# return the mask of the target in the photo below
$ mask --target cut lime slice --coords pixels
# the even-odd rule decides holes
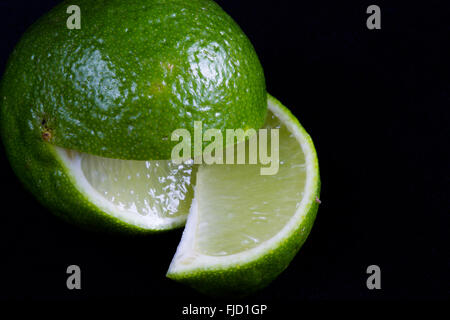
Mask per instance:
[[[93,209],[121,222],[141,229],[154,231],[172,229],[184,225],[192,200],[193,191],[192,184],[195,177],[195,168],[192,161],[181,164],[175,164],[170,160],[146,161],[136,161],[105,158],[56,147],[56,152],[66,167],[74,185],[90,204]]]
[[[293,115],[273,97],[269,96],[268,101],[269,113],[264,128],[279,128],[279,171],[274,175],[260,175],[261,164],[253,165],[203,165],[199,168],[194,199],[182,238],[168,271],[168,277],[188,284],[202,292],[214,295],[244,295],[265,286],[287,267],[309,234],[317,211],[320,182],[317,156],[311,139]]]

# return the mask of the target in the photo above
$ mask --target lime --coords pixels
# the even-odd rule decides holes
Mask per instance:
[[[168,162],[160,162],[157,171],[150,172],[155,165],[152,161],[168,161],[172,149],[178,142],[171,139],[172,131],[181,128],[186,129],[193,135],[194,121],[202,121],[204,130],[213,129],[259,128],[263,124],[267,110],[264,74],[253,46],[239,27],[213,0],[78,0],[77,4],[81,11],[81,29],[67,29],[68,7],[74,3],[66,0],[38,20],[24,35],[12,53],[0,85],[0,116],[1,136],[14,171],[41,202],[69,221],[97,229],[105,227],[120,226],[117,230],[162,230],[181,224],[189,201],[188,175],[184,168],[174,176],[169,173],[175,168]],[[131,187],[131,180],[126,185],[127,169],[132,176],[140,173],[139,187]],[[89,170],[101,164],[107,168],[97,174],[107,178],[102,183]],[[71,163],[60,149],[75,155],[76,163]],[[166,200],[150,200],[154,195],[151,190],[160,190],[156,193]],[[124,195],[125,185],[135,194]],[[177,195],[162,195],[173,189]],[[92,193],[86,189],[89,185],[98,192]],[[114,173],[116,165],[124,170]],[[155,220],[147,218],[153,214],[159,219]],[[124,163],[120,160],[145,162]],[[147,179],[142,178],[147,174],[155,174]],[[164,177],[166,182],[157,186]],[[179,207],[173,202],[180,201]]]
[[[265,286],[286,268],[306,239],[312,227],[317,212],[320,183],[317,155],[311,139],[293,115],[273,97],[269,96],[269,112],[264,128],[279,128],[279,171],[273,175],[260,175],[260,165],[247,164],[243,165],[203,165],[199,167],[193,202],[182,238],[167,274],[169,278],[186,283],[202,292],[213,295],[245,295]]]

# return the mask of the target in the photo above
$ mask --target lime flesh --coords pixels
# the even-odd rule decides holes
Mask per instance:
[[[182,215],[189,211],[192,195],[191,178],[196,177],[192,174],[193,164],[175,164],[169,160],[151,161],[131,161],[111,159],[85,155],[82,159],[81,167],[86,178],[91,185],[108,200],[122,209],[132,211],[143,216],[153,214],[162,217],[174,217]]]
[[[198,218],[201,222],[198,226],[198,234],[197,243],[199,251],[208,255],[229,255],[248,250],[273,237],[288,223],[303,197],[306,180],[306,165],[303,151],[298,146],[298,141],[273,113],[269,112],[265,127],[280,129],[279,139],[280,143],[279,151],[281,161],[278,172],[274,175],[260,175],[260,164],[222,165],[201,166],[198,175],[199,183],[196,190],[199,197],[197,202]]]
[[[180,226],[184,224],[192,201],[193,191],[192,186],[195,179],[195,168],[192,160],[181,164],[176,164],[169,160],[141,161],[105,158],[56,147],[56,151],[77,189],[97,208],[110,216],[140,228],[152,230],[162,230]]]

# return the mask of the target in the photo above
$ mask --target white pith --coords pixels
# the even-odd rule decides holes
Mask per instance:
[[[281,107],[275,99],[269,97],[268,106],[269,110],[281,120],[295,137],[299,143],[303,151],[305,157],[306,171],[306,179],[304,195],[297,210],[287,224],[273,237],[263,242],[258,246],[238,253],[222,256],[212,256],[206,255],[196,250],[196,234],[198,218],[197,204],[196,195],[194,197],[182,238],[175,255],[169,267],[168,274],[177,274],[195,272],[202,269],[223,269],[235,265],[240,265],[255,260],[265,254],[275,249],[296,230],[305,217],[313,201],[315,201],[315,192],[317,188],[318,180],[317,160],[315,151],[310,138],[303,128],[297,125]]]
[[[66,171],[73,181],[75,186],[89,201],[93,205],[106,214],[128,224],[145,229],[154,230],[159,230],[170,229],[176,226],[182,225],[186,219],[186,216],[168,217],[160,217],[157,213],[152,214],[142,215],[130,210],[122,208],[111,202],[99,193],[89,182],[84,175],[81,164],[82,158],[78,152],[67,150],[59,147],[55,147],[55,151],[63,164],[67,169]]]

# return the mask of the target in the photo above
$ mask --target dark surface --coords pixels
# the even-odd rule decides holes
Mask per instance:
[[[378,3],[382,11],[382,30],[367,30],[366,23],[368,1],[341,2],[331,1],[303,2],[296,8],[293,1],[226,1],[218,2],[238,22],[254,44],[265,70],[268,90],[292,110],[313,138],[319,155],[322,181],[322,202],[314,228],[307,242],[286,271],[268,288],[249,298],[252,303],[266,302],[273,305],[272,312],[276,314],[277,302],[313,301],[356,300],[440,300],[449,298],[449,200],[449,118],[450,92],[449,53],[450,20],[444,16],[450,11],[444,5],[445,1],[429,1],[419,6]],[[87,299],[122,298],[169,301],[177,304],[168,310],[175,315],[180,314],[181,306],[191,303],[214,302],[190,289],[166,279],[165,274],[181,235],[181,230],[154,237],[140,238],[115,237],[86,232],[61,222],[40,205],[26,192],[12,172],[2,150],[1,158],[2,218],[0,238],[1,258],[0,271],[1,277],[0,298],[19,299]],[[0,29],[2,33],[0,67],[2,73],[9,54],[26,28],[59,1],[16,1],[0,1]],[[72,264],[80,265],[82,272],[82,291],[69,291],[66,287],[66,267]],[[369,291],[366,286],[366,268],[373,263],[379,265],[382,272],[382,289]],[[171,305],[167,303],[153,304],[154,307]]]

